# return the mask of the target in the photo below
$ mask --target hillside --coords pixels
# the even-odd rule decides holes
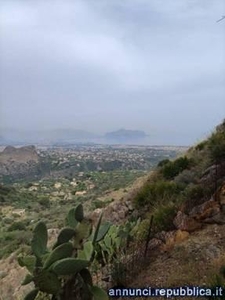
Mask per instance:
[[[128,202],[133,206],[132,213],[128,218],[142,218],[140,223],[134,232],[138,244],[137,249],[138,253],[135,262],[135,266],[125,265],[129,270],[124,278],[124,286],[142,286],[171,287],[193,285],[209,286],[214,285],[225,286],[225,282],[220,270],[225,263],[225,245],[224,241],[225,211],[225,121],[219,125],[208,139],[192,147],[183,155],[171,160],[166,159],[159,162],[158,166],[141,187],[128,197]],[[117,210],[124,221],[127,217],[124,211],[125,207],[122,200],[114,209],[105,208],[105,212],[109,219]],[[143,248],[148,240],[149,222],[153,216],[153,224],[150,237],[148,254],[142,262]],[[129,273],[135,274],[135,280]]]
[[[93,210],[90,205],[89,217],[95,225],[102,211],[105,219],[110,221],[118,227],[118,232],[123,231],[123,240],[127,242],[119,252],[115,251],[116,261],[120,263],[124,269],[123,278],[120,274],[110,280],[107,285],[102,280],[114,266],[113,255],[100,257],[97,273],[101,278],[96,280],[98,285],[109,288],[113,285],[121,283],[125,286],[136,287],[152,286],[159,287],[171,287],[193,285],[200,286],[225,285],[224,278],[220,270],[225,264],[225,245],[224,241],[225,217],[225,121],[219,125],[208,139],[192,147],[184,154],[173,160],[165,159],[159,162],[155,170],[146,177],[139,181],[127,193],[123,192],[120,197],[116,197],[106,205],[102,205],[105,198],[100,198],[101,206]],[[1,261],[2,269],[0,273],[4,284],[0,294],[6,299],[19,299],[23,292],[19,285],[24,273],[16,261],[16,253]],[[114,237],[109,236],[106,244],[111,243],[110,249],[114,249],[113,245],[116,234],[114,232]],[[48,228],[51,240],[56,237],[55,228]],[[15,190],[5,190],[1,186],[2,194],[15,194]],[[24,253],[30,253],[26,244],[23,248]],[[24,239],[30,238],[30,230]],[[106,271],[107,263],[111,266]],[[50,217],[46,213],[45,220]],[[18,227],[21,222],[15,222]],[[152,226],[149,225],[152,218]],[[29,290],[29,286],[24,288]]]
[[[11,146],[6,146],[4,150],[0,154],[0,181],[5,181],[13,179],[21,178],[34,177],[38,174],[39,170],[40,158],[34,146],[26,146],[18,148]]]
[[[153,256],[147,268],[140,272],[140,276],[128,284],[132,286],[145,286],[170,287],[195,285],[196,286],[225,286],[225,281],[220,269],[225,265],[225,245],[224,241],[225,227],[225,121],[216,128],[216,129],[208,139],[189,149],[184,156],[178,157],[175,161],[164,160],[159,163],[154,173],[133,197],[133,203],[142,218],[139,228],[138,234],[145,240],[148,229],[149,219],[153,215],[154,223],[152,234],[152,239],[157,254],[154,258],[154,251],[152,252]],[[218,297],[214,299],[225,299]]]

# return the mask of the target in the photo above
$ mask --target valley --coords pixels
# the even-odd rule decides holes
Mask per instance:
[[[0,250],[0,258],[5,258],[16,250],[26,249],[31,235],[30,231],[39,220],[46,221],[48,228],[57,228],[61,226],[65,215],[69,209],[80,203],[85,204],[85,210],[89,212],[106,207],[109,204],[121,199],[131,190],[140,186],[146,176],[157,164],[161,159],[173,158],[184,150],[182,147],[165,147],[125,146],[80,145],[69,148],[59,147],[44,147],[36,148],[31,146],[3,148],[0,154],[0,212],[1,216],[0,227],[0,241],[2,246]]]

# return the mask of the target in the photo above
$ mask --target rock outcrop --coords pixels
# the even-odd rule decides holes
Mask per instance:
[[[121,200],[111,202],[106,208],[98,208],[93,211],[89,216],[93,221],[95,225],[101,213],[104,212],[103,216],[103,220],[106,220],[111,222],[114,224],[119,224],[123,222],[127,217],[129,215],[134,211],[131,200],[119,199]]]
[[[5,178],[15,179],[22,178],[28,176],[35,176],[38,172],[38,167],[40,160],[40,158],[35,148],[35,146],[25,146],[20,148],[16,148],[11,146],[7,146],[0,154],[0,180],[3,180]]]
[[[173,222],[174,226],[178,229],[183,230],[188,232],[192,232],[196,230],[201,228],[202,226],[202,224],[198,222],[193,218],[180,211],[179,210]]]
[[[213,224],[225,224],[225,183],[223,183],[219,190],[215,193],[211,199],[203,203],[192,208],[188,215],[181,211],[178,212],[173,222],[177,229],[184,230],[190,232],[200,229],[204,223]]]
[[[32,145],[30,146],[26,146],[18,148],[16,148],[12,146],[7,146],[0,154],[0,163],[9,163],[13,161],[13,162],[18,163],[26,163],[32,161],[37,163],[39,161],[39,157],[37,152],[35,148],[36,147]]]

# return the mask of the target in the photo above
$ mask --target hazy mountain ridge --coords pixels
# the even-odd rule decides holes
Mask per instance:
[[[141,144],[142,142],[145,143],[145,139],[148,135],[144,131],[138,130],[134,130],[120,129],[116,131],[108,132],[102,135],[93,133],[88,131],[76,129],[58,129],[35,131],[25,131],[14,129],[1,129],[0,145],[21,145],[25,143],[40,144],[54,144],[61,145],[59,144],[96,143],[104,144],[123,143],[131,143],[135,144],[135,142]]]
[[[163,146],[165,145],[182,146],[188,147],[197,141],[192,139],[188,132],[179,133],[175,131],[171,131],[166,128],[163,130],[159,130],[153,129],[149,132],[138,130],[121,129],[102,133],[95,133],[84,130],[60,128],[59,129],[37,130],[31,130],[5,129],[0,130],[1,137],[0,140],[0,146],[13,145],[17,146],[29,144],[40,145],[69,145],[86,143],[87,144],[106,144],[143,145],[147,146],[150,145],[156,145]],[[205,133],[201,135],[203,139],[206,137]]]
[[[123,141],[127,142],[130,141],[141,140],[145,138],[147,136],[145,132],[140,130],[134,130],[118,129],[120,130],[109,132],[107,132],[104,136],[105,139],[110,141],[114,141],[118,142]]]

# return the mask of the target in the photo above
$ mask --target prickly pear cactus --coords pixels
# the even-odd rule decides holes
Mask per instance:
[[[43,299],[53,300],[109,300],[106,292],[98,287],[93,285],[92,277],[90,272],[92,263],[96,255],[95,247],[106,235],[110,227],[109,222],[101,225],[102,215],[93,234],[92,232],[92,223],[84,216],[83,207],[80,203],[76,208],[71,209],[68,213],[66,219],[66,227],[61,230],[52,249],[47,249],[48,236],[46,224],[40,221],[34,229],[31,245],[32,255],[24,257],[19,256],[18,261],[21,267],[27,267],[28,273],[21,284],[25,285],[33,282],[35,287],[23,300],[45,300]]]

